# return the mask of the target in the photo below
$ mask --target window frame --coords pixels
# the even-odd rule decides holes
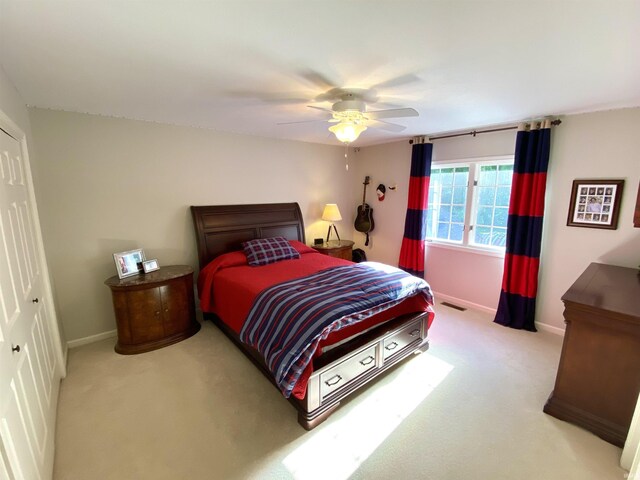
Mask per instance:
[[[465,209],[463,236],[461,243],[435,238],[427,238],[426,241],[430,247],[458,250],[491,256],[504,257],[505,251],[505,247],[499,247],[488,245],[475,244],[470,242],[471,233],[476,226],[472,224],[472,219],[476,218],[478,206],[478,198],[479,190],[477,186],[481,164],[502,165],[514,164],[514,155],[503,155],[499,156],[495,156],[464,158],[445,160],[433,160],[431,169],[444,168],[469,167],[469,182],[467,186],[467,195]],[[428,203],[431,204],[431,198]]]

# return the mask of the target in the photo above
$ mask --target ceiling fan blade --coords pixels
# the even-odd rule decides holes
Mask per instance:
[[[413,117],[419,116],[419,113],[415,109],[411,108],[401,108],[399,109],[393,109],[374,111],[369,111],[365,112],[365,116],[371,119],[388,118]]]
[[[328,119],[316,119],[314,120],[297,121],[289,122],[278,122],[277,125],[285,125],[298,124],[307,123],[324,122],[326,123]]]
[[[393,132],[400,132],[405,130],[406,128],[405,126],[383,121],[370,119],[367,123],[367,126],[374,128],[388,131]]]
[[[415,82],[420,80],[420,77],[414,74],[410,73],[393,78],[379,83],[370,87],[373,89],[380,89],[391,88]]]
[[[293,104],[308,103],[311,99],[303,93],[299,92],[293,92],[289,93],[285,92],[271,92],[273,93],[265,92],[243,91],[231,91],[228,93],[236,97],[243,98],[256,99],[266,103]]]
[[[299,76],[307,80],[317,86],[321,88],[326,90],[331,89],[336,87],[335,83],[320,73],[316,71],[310,69],[306,69],[298,72]]]
[[[308,108],[311,108],[319,110],[328,112],[332,113],[334,112],[330,109],[324,107],[320,107],[312,105],[307,105]]]

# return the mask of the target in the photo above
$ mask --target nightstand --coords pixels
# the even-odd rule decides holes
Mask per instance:
[[[111,288],[118,335],[115,351],[122,354],[135,354],[157,349],[183,340],[200,331],[200,325],[196,319],[195,310],[193,280],[193,269],[187,265],[163,266],[159,270],[120,279],[117,275],[106,279],[105,284]]]
[[[326,242],[320,245],[313,245],[313,248],[320,253],[333,257],[340,258],[351,261],[352,259],[352,249],[355,242],[348,240],[332,241]]]

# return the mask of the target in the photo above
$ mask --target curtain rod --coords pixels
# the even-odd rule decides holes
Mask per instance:
[[[434,140],[450,138],[470,135],[475,137],[477,134],[488,133],[517,129],[518,125],[506,127],[482,130],[473,130],[468,132],[437,136],[426,136],[430,141]],[[551,125],[556,126],[561,124],[563,122],[559,119],[551,121]],[[415,143],[412,138],[409,142],[411,144]]]

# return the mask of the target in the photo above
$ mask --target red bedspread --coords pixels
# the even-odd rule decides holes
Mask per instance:
[[[202,311],[216,314],[222,321],[239,334],[243,324],[257,295],[266,288],[285,281],[303,277],[333,266],[347,265],[351,262],[321,254],[300,242],[292,241],[292,246],[301,253],[300,259],[284,260],[258,267],[252,267],[247,264],[246,256],[240,250],[219,256],[201,271],[198,280],[198,289]],[[430,306],[421,294],[409,298],[398,305],[356,324],[330,334],[328,338],[320,343],[317,354],[321,353],[322,348],[350,337],[373,326],[400,315],[413,312],[430,311]],[[308,378],[312,372],[312,363],[307,369],[292,393],[296,398],[303,398]],[[429,326],[433,318],[430,314]]]

